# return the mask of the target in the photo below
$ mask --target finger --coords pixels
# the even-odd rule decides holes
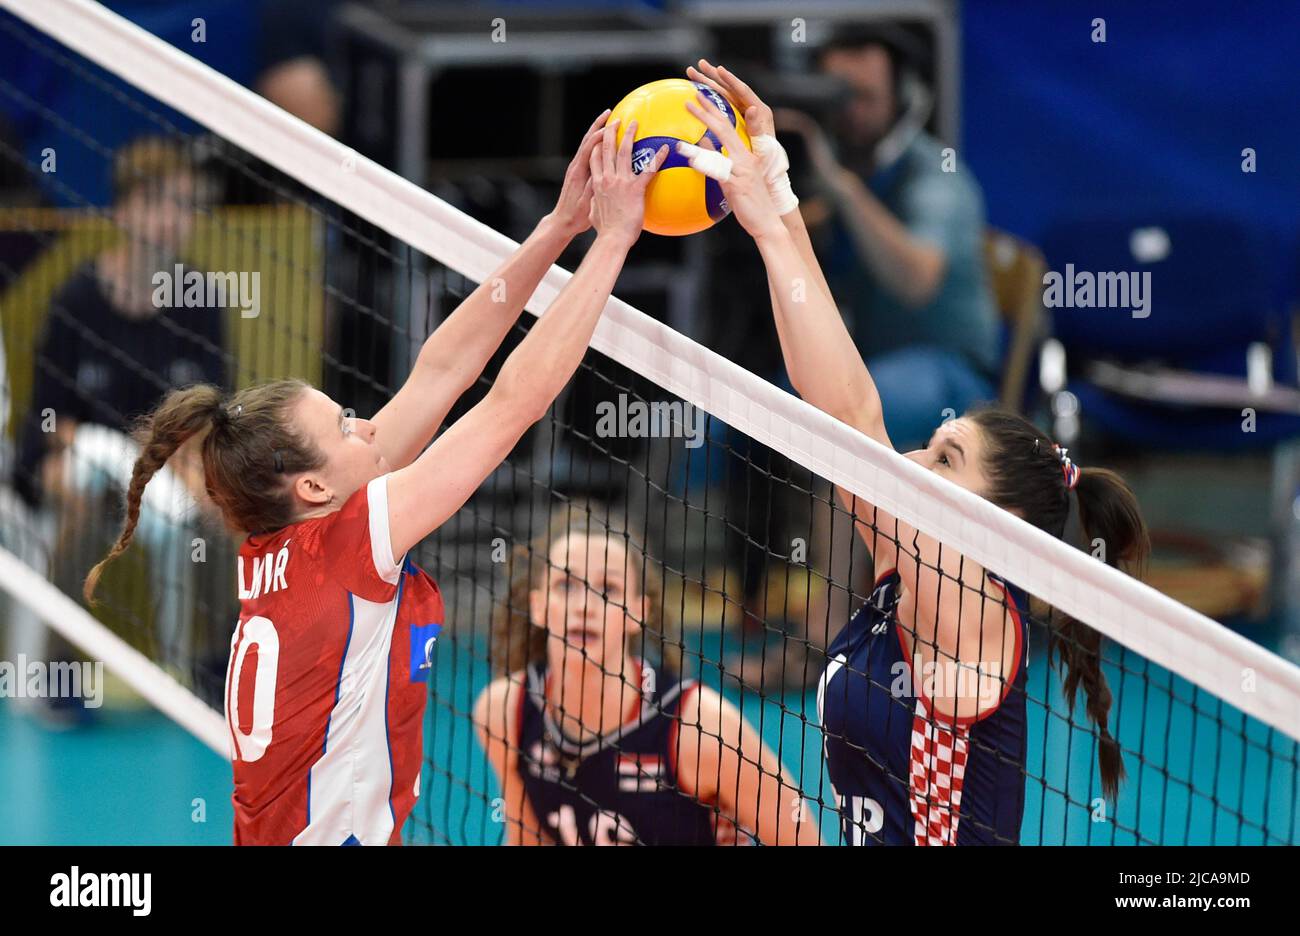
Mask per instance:
[[[592,141],[599,141],[603,136],[605,132],[605,128],[603,124],[601,126],[592,128],[584,135],[583,140],[584,145]]]
[[[589,156],[588,162],[590,178],[595,187],[603,186],[604,178],[604,161],[601,149],[594,147]]]
[[[582,172],[586,172],[591,153],[600,142],[604,132],[601,127],[588,133],[584,138],[575,157],[574,164],[580,168]]]
[[[688,79],[696,82],[705,84],[711,87],[715,90],[725,95],[727,93],[725,88],[713,79],[702,73],[693,67],[688,66],[687,73]]]
[[[593,122],[588,129],[587,133],[588,135],[598,130],[604,126],[607,119],[612,112],[610,109],[606,108]]]
[[[702,71],[718,85],[723,89],[726,94],[742,106],[746,106],[751,103],[758,103],[758,99],[746,85],[720,65],[715,66],[701,58]]]
[[[761,103],[760,99],[750,86],[723,66],[719,65],[716,69],[716,73],[723,84],[733,91],[737,98],[742,98],[747,102],[755,104]]]
[[[601,148],[602,172],[602,177],[613,177],[616,170],[614,159],[615,148],[619,120],[615,119],[606,125]]]
[[[713,131],[728,151],[735,152],[746,149],[731,123],[713,104],[708,102],[701,92],[697,94],[695,103],[688,100],[686,105],[689,112],[704,122],[709,129]]]
[[[698,63],[697,72],[706,77],[721,89],[722,85],[722,80],[717,68],[705,59],[701,58]]]
[[[618,173],[625,175],[634,175],[631,156],[638,122],[632,119],[628,124],[621,143],[618,149],[616,164]]]
[[[669,148],[667,144],[663,144],[656,152],[656,154],[650,165],[640,174],[639,179],[642,188],[648,186],[650,182],[658,171],[669,154]]]
[[[732,165],[732,160],[718,152],[680,140],[676,145],[677,152],[687,159],[688,165],[708,177],[720,182],[730,181]]]

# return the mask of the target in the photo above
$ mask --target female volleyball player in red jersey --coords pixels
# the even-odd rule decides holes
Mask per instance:
[[[693,680],[682,680],[632,652],[662,630],[660,593],[645,556],[617,527],[578,506],[558,508],[549,529],[515,557],[508,603],[499,609],[493,632],[493,665],[502,674],[479,695],[473,719],[501,790],[507,844],[615,845],[734,845],[750,836],[767,844],[820,844],[816,819],[778,759],[730,702]]]
[[[878,578],[871,600],[856,613],[833,643],[819,693],[829,773],[839,801],[844,838],[855,843],[929,844],[1016,843],[1023,814],[1026,729],[1024,684],[1027,661],[1024,593],[938,541],[840,489],[837,495],[858,519],[855,525],[873,555]],[[717,134],[732,155],[723,189],[738,220],[754,238],[767,268],[776,326],[790,380],[804,399],[884,445],[890,446],[878,393],[831,297],[790,188],[770,109],[737,77],[704,61],[687,75],[728,93],[744,112],[756,151],[750,154],[710,106],[687,106]],[[939,426],[927,447],[906,457],[1060,538],[1074,512],[1087,540],[1103,539],[1110,564],[1139,565],[1150,547],[1135,497],[1119,476],[1104,469],[1081,470],[1040,430],[1015,413],[982,408]],[[1107,729],[1111,697],[1100,663],[1100,634],[1076,622],[1060,619],[1051,643],[1065,673],[1063,689],[1071,705],[1082,684],[1088,716],[1096,726],[1102,790],[1113,801],[1124,772],[1119,747]],[[700,168],[716,173],[717,154],[694,152]],[[964,673],[966,678],[927,679],[925,674]]]
[[[138,519],[141,495],[149,479],[188,438],[201,433],[206,488],[232,528],[249,534],[239,553],[240,617],[233,636],[225,699],[234,766],[235,843],[399,844],[401,827],[418,797],[428,654],[445,612],[433,580],[406,559],[407,551],[454,514],[545,411],[577,368],[644,216],[644,188],[668,152],[662,147],[650,171],[636,177],[630,163],[631,132],[617,155],[606,113],[591,126],[567,172],[558,205],[523,245],[428,338],[410,378],[372,421],[353,417],[330,397],[298,381],[279,381],[243,390],[226,400],[215,387],[201,385],[171,393],[141,427],[145,442],[128,490],[126,523],[118,541],[85,581],[89,599],[104,565],[128,548]],[[451,405],[475,381],[541,278],[569,239],[592,225],[598,234],[575,275],[505,363],[487,396],[429,446]]]

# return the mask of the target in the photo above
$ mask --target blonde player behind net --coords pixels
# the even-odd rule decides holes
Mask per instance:
[[[132,471],[124,529],[106,558],[91,570],[84,587],[88,601],[105,566],[132,542],[145,485],[188,438],[201,435],[205,486],[229,526],[247,535],[239,554],[240,609],[227,676],[226,711],[232,745],[236,844],[395,844],[418,795],[429,651],[444,618],[441,597],[431,578],[406,558],[409,550],[453,515],[544,413],[579,365],[628,252],[642,229],[645,187],[667,154],[666,146],[640,177],[631,172],[631,132],[618,156],[606,112],[593,123],[568,169],[558,204],[521,247],[428,338],[410,378],[373,420],[355,418],[324,393],[299,381],[280,380],[246,389],[229,398],[205,384],[173,392],[142,423],[143,450]],[[597,237],[571,280],[509,358],[484,399],[429,445],[455,400],[474,383],[541,278],[570,238],[594,225]],[[502,282],[507,302],[492,301]]]
[[[474,709],[475,726],[501,790],[506,844],[615,845],[723,845],[756,840],[765,844],[819,844],[817,812],[810,808],[774,753],[732,703],[695,680],[679,676],[666,659],[655,663],[637,650],[653,643],[664,645],[662,592],[652,563],[619,521],[602,517],[600,509],[565,504],[557,508],[547,530],[512,558],[509,596],[494,620],[492,659],[499,677],[481,692]]]

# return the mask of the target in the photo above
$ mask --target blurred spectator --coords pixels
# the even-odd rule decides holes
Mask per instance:
[[[341,112],[340,98],[326,66],[326,29],[340,0],[270,0],[261,6],[259,72],[255,81],[255,90],[273,103],[329,135],[337,136]]]
[[[194,227],[194,209],[208,200],[207,183],[182,147],[167,140],[147,137],[120,150],[115,160],[113,220],[125,236],[75,272],[54,296],[37,352],[37,370],[30,407],[22,424],[15,485],[31,508],[48,507],[58,513],[58,524],[83,538],[101,512],[96,503],[112,487],[125,488],[138,447],[128,434],[133,420],[152,409],[168,390],[200,381],[228,385],[222,331],[222,309],[203,302],[186,307],[179,285],[171,301],[161,301],[157,273],[182,283],[187,270],[179,260]],[[183,450],[148,486],[137,536],[150,550],[160,637],[165,650],[188,637],[187,580],[192,573],[189,532],[195,506],[206,502],[201,474],[191,451]],[[46,543],[48,555],[57,555],[53,543]]]
[[[994,398],[998,357],[998,324],[983,265],[984,208],[981,190],[969,168],[954,157],[946,162],[943,145],[923,129],[930,112],[930,94],[913,70],[908,33],[883,27],[854,27],[836,35],[819,53],[820,69],[844,82],[853,92],[833,127],[833,147],[802,115],[782,113],[783,128],[803,132],[832,214],[814,198],[809,206],[809,222],[831,221],[826,265],[829,278],[881,394],[890,435],[901,451],[923,446],[948,409],[960,413],[975,401]]]

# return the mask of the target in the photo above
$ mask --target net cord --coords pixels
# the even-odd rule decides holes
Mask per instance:
[[[591,347],[770,448],[932,536],[1107,636],[1292,737],[1300,738],[1300,669],[1242,636],[936,475],[616,298],[611,298],[591,343]],[[467,278],[480,283],[518,246],[514,241],[354,151],[118,15],[90,0],[0,0],[0,5],[88,59]],[[553,265],[525,308],[540,316],[573,274]]]

